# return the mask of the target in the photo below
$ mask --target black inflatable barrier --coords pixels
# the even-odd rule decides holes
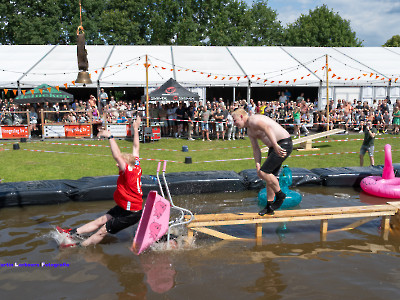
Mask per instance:
[[[359,186],[362,179],[368,176],[382,176],[383,166],[369,166],[367,167],[339,167],[323,168],[319,168],[311,169],[312,172],[320,176],[323,185],[328,186],[346,186],[355,187]]]
[[[322,179],[318,175],[307,169],[303,168],[290,168],[292,172],[292,186],[309,185],[319,185],[322,183]],[[239,173],[244,179],[247,188],[251,190],[256,189],[261,189],[265,187],[265,183],[258,177],[256,169],[246,169]]]
[[[112,176],[88,177],[84,177],[79,179],[75,181],[75,189],[70,195],[71,200],[78,201],[88,201],[109,200],[113,200],[113,195],[116,189],[117,185],[117,181],[118,175],[110,175]]]
[[[56,204],[71,201],[91,201],[108,200],[112,201],[116,186],[118,175],[110,176],[86,177],[76,180],[61,180],[35,181],[4,183],[0,184],[0,208],[4,207],[34,205]],[[265,185],[258,177],[255,169],[242,170],[239,174],[233,171],[212,171],[169,173],[165,175],[172,196],[177,195],[202,193],[233,192],[263,188]],[[310,170],[301,168],[292,168],[292,186],[319,184],[327,186],[351,186],[358,187],[364,177],[373,175],[378,176],[382,175],[383,166],[368,167],[318,168]],[[155,176],[142,175],[142,188],[145,198],[151,190],[160,190]],[[400,177],[400,164],[394,164],[396,175]]]
[[[166,174],[166,178],[171,195],[193,194],[204,193],[233,192],[242,191],[247,190],[243,177],[233,171],[200,171],[198,172],[190,172],[170,173]]]
[[[28,205],[57,204],[66,202],[71,200],[70,197],[74,190],[74,180],[49,180],[47,181],[36,181],[14,182],[0,184],[0,207],[24,206]]]
[[[393,166],[395,174],[396,177],[400,177],[400,163],[394,163]]]

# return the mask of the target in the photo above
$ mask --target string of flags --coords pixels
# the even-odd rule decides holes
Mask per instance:
[[[102,71],[113,68],[123,68],[105,77],[109,77],[121,71],[130,67],[139,67],[156,69],[160,71],[177,72],[185,72],[196,73],[210,79],[230,82],[234,81],[247,80],[251,79],[255,83],[265,85],[287,85],[297,83],[304,79],[325,70],[326,65],[316,69],[296,78],[287,79],[277,78],[275,77],[282,76],[284,72],[289,73],[302,67],[304,67],[304,64],[298,65],[287,69],[283,69],[260,74],[244,75],[220,74],[215,74],[189,68],[180,67],[169,65],[165,62],[157,63],[139,63],[142,57],[138,57],[123,63],[123,62],[92,70],[92,73],[97,74]],[[329,78],[335,80],[339,80],[351,82],[362,79],[366,79],[369,81],[382,81],[394,83],[398,82],[400,76],[398,77],[387,78],[379,74],[371,72],[367,72],[360,70],[359,76],[344,76],[340,74],[337,74],[328,66]],[[76,86],[76,82],[74,81],[63,83],[64,88],[67,89],[72,86]],[[6,96],[10,90],[16,96],[19,89],[3,89]],[[28,92],[34,94],[34,89],[28,90],[22,89],[21,91],[24,96]],[[308,63],[314,63],[320,58],[316,58]],[[276,75],[271,75],[267,77],[264,75],[276,73]],[[39,92],[42,94],[43,90],[39,88]],[[54,87],[59,91],[60,86]],[[47,89],[51,92],[51,88]],[[321,76],[322,79],[325,76]],[[291,71],[286,71],[290,69]]]

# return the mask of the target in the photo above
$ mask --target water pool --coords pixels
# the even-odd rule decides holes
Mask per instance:
[[[34,299],[285,299],[379,299],[398,298],[400,294],[400,238],[398,233],[392,231],[387,242],[380,237],[380,219],[366,223],[354,230],[329,234],[326,241],[320,241],[319,221],[311,221],[263,225],[263,245],[258,247],[254,241],[221,241],[215,238],[200,234],[196,238],[194,246],[171,251],[150,250],[138,257],[129,251],[135,228],[126,229],[115,236],[107,237],[102,244],[88,248],[60,250],[51,235],[54,226],[75,227],[98,217],[113,205],[112,201],[96,202],[72,202],[51,206],[35,206],[19,208],[4,208],[0,210],[0,299],[18,299],[28,296]],[[256,191],[237,193],[209,194],[173,197],[176,205],[189,208],[195,213],[254,212],[259,210]],[[363,205],[366,199],[360,196],[360,191],[349,188],[336,188],[317,186],[296,188],[304,196],[300,208],[329,207]],[[254,225],[220,226],[221,231],[232,235],[254,239]],[[352,220],[337,220],[329,222],[330,228],[347,226]],[[368,198],[367,202],[376,201],[372,204],[386,203],[378,198]]]

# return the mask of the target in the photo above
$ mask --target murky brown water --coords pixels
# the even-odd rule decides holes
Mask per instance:
[[[82,249],[59,250],[57,243],[51,236],[54,226],[75,227],[96,218],[113,205],[112,201],[86,203],[82,202],[51,206],[37,206],[0,209],[0,299],[20,299],[28,297],[32,299],[316,299],[394,299],[400,298],[400,236],[391,232],[388,242],[380,237],[379,218],[352,231],[328,234],[326,243],[319,240],[319,221],[297,222],[285,224],[264,224],[263,229],[263,246],[256,246],[255,241],[225,242],[203,235],[197,235],[194,247],[170,251],[150,250],[139,256],[132,254],[129,249],[135,228],[128,229],[108,238],[99,246]],[[191,209],[194,213],[251,212],[258,211],[255,192],[246,192],[174,197],[175,204]],[[377,204],[384,201],[372,197],[360,197],[360,192],[349,188],[301,187],[299,191],[303,194],[302,208],[360,205],[361,201]],[[241,237],[254,238],[255,230],[254,225],[238,225],[218,228],[223,232]],[[338,220],[329,222],[329,229],[340,228],[356,220]],[[41,267],[42,262],[46,264],[65,264],[56,268],[48,265]],[[39,266],[22,267],[25,263]]]

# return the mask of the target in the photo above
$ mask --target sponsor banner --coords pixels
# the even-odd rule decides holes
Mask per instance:
[[[65,137],[65,134],[64,125],[45,125],[44,128],[44,136],[45,138],[50,137],[55,137],[59,138],[61,137]]]
[[[130,125],[126,124],[109,124],[108,123],[107,128],[111,133],[113,136],[118,137],[124,137],[131,136],[131,132]]]
[[[26,126],[1,126],[0,129],[0,138],[3,139],[7,139],[24,138],[28,138],[29,136],[28,127]]]
[[[91,125],[65,125],[64,128],[66,137],[91,137]]]

